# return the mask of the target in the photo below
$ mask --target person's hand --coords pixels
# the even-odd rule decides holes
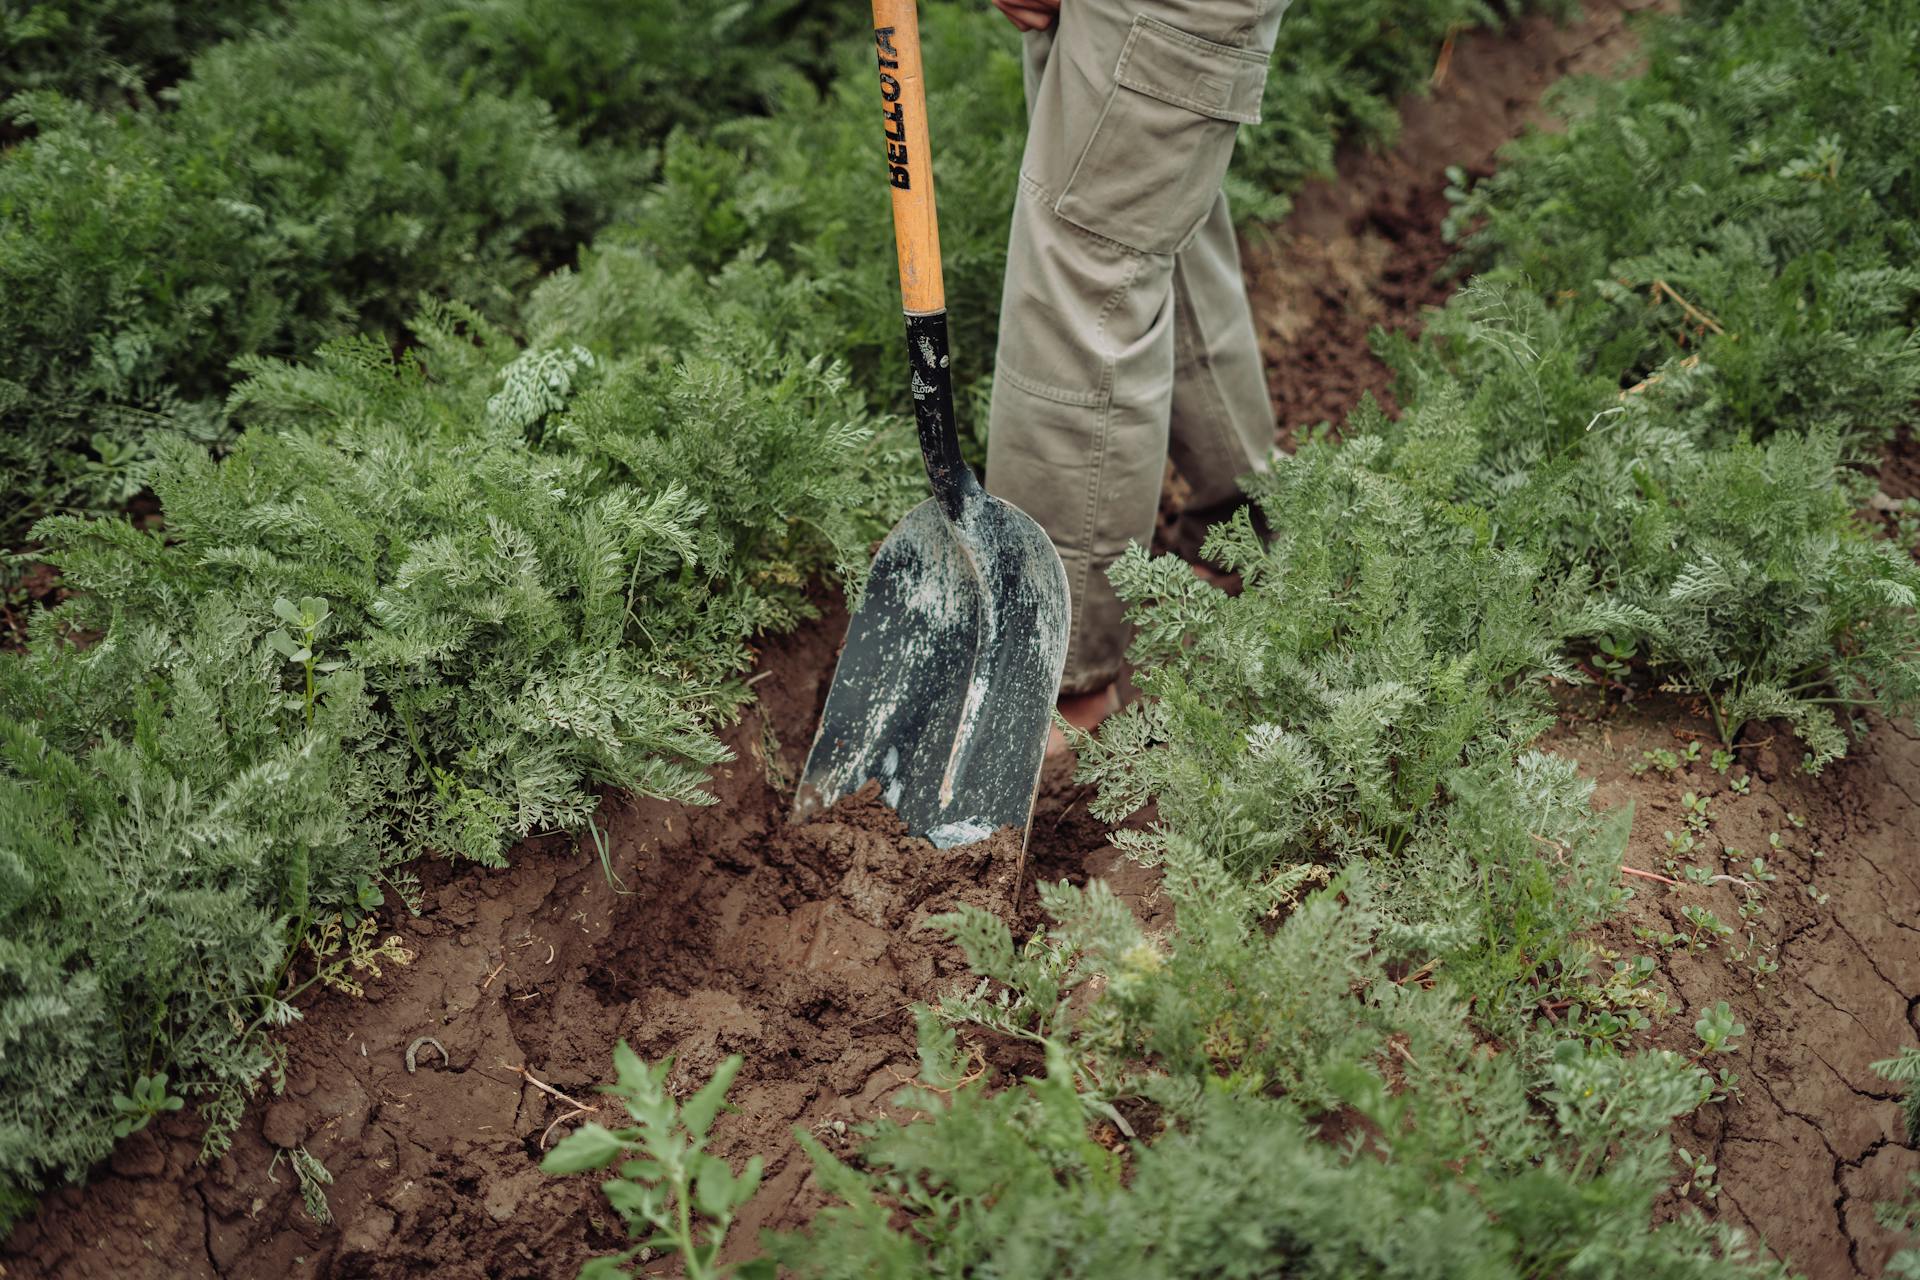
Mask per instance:
[[[1056,20],[1061,0],[992,0],[993,4],[1021,31],[1045,30],[1053,25]]]

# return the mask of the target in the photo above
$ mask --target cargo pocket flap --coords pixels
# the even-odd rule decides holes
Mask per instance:
[[[1116,79],[1121,86],[1216,119],[1257,124],[1267,75],[1267,54],[1206,41],[1151,17],[1138,16],[1116,69]]]

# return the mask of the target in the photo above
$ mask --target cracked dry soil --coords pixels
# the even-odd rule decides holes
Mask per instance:
[[[1711,769],[1711,726],[1685,707],[1661,698],[1645,709],[1612,705],[1568,720],[1545,745],[1577,759],[1597,783],[1596,805],[1636,807],[1626,865],[1667,875],[1670,833],[1688,834],[1686,793],[1708,801],[1706,828],[1675,862],[1748,878],[1759,914],[1741,919],[1747,888],[1731,882],[1673,888],[1634,877],[1634,902],[1601,933],[1602,943],[1625,955],[1652,954],[1661,961],[1654,986],[1672,1000],[1654,1042],[1687,1054],[1700,1048],[1692,1026],[1703,1010],[1724,999],[1747,1030],[1734,1051],[1704,1065],[1738,1073],[1738,1094],[1707,1105],[1676,1127],[1675,1142],[1717,1165],[1718,1196],[1691,1195],[1706,1212],[1756,1233],[1797,1271],[1817,1280],[1879,1275],[1901,1241],[1873,1221],[1874,1201],[1899,1199],[1920,1158],[1905,1140],[1894,1087],[1867,1068],[1920,1038],[1920,740],[1906,726],[1880,722],[1854,754],[1813,778],[1798,770],[1799,749],[1774,726],[1750,726],[1724,774]],[[1735,930],[1732,936],[1700,949],[1649,941],[1646,931],[1666,935],[1694,933],[1681,911],[1687,905],[1703,906]],[[1633,772],[1649,750],[1683,752],[1690,741],[1701,743],[1701,759],[1670,774],[1654,768]],[[1750,863],[1764,856],[1773,881],[1754,881]]]

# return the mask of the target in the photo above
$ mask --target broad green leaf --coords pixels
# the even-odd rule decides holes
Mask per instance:
[[[730,1212],[738,1201],[735,1192],[735,1184],[731,1171],[725,1162],[715,1157],[704,1156],[694,1186],[694,1201],[699,1210],[710,1218],[722,1218]]]
[[[621,1254],[593,1258],[583,1265],[578,1273],[578,1280],[627,1280],[630,1274],[626,1265],[638,1250],[631,1249]]]
[[[622,1090],[633,1091],[644,1085],[647,1077],[647,1066],[623,1039],[615,1044],[613,1055],[617,1081]]]
[[[603,1168],[621,1156],[626,1147],[617,1136],[597,1124],[588,1123],[573,1132],[554,1147],[542,1161],[541,1168],[548,1173],[565,1174]]]
[[[688,1130],[697,1137],[704,1137],[723,1102],[725,1094],[741,1068],[744,1059],[739,1055],[732,1055],[720,1064],[711,1079],[684,1104],[681,1110],[682,1120]]]
[[[621,1179],[610,1179],[602,1184],[603,1193],[615,1209],[633,1216],[656,1222],[664,1217],[667,1207],[667,1196],[662,1189],[642,1185]]]

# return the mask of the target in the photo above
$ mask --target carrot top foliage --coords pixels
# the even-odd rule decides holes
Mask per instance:
[[[1743,1031],[1726,1006],[1706,1011],[1692,1058],[1636,1046],[1659,1005],[1650,958],[1604,956],[1581,936],[1631,893],[1619,876],[1630,813],[1595,813],[1575,766],[1531,749],[1545,721],[1540,686],[1597,646],[1617,675],[1699,692],[1729,736],[1751,717],[1786,717],[1817,769],[1845,750],[1866,709],[1909,715],[1920,701],[1920,570],[1867,519],[1869,449],[1912,418],[1920,349],[1913,344],[1920,15],[1884,0],[1715,0],[1658,31],[1644,77],[1586,91],[1595,104],[1563,133],[1522,142],[1500,175],[1462,199],[1469,263],[1483,273],[1413,341],[1383,337],[1408,411],[1394,421],[1370,404],[1249,482],[1273,539],[1243,516],[1214,530],[1206,551],[1244,578],[1233,598],[1136,548],[1111,573],[1139,628],[1132,655],[1143,698],[1076,745],[1104,817],[1156,805],[1156,823],[1117,842],[1160,870],[1174,925],[1152,934],[1102,884],[1042,886],[1052,925],[1025,939],[977,909],[936,921],[968,955],[976,980],[919,1015],[922,1080],[898,1099],[918,1117],[874,1122],[850,1162],[801,1137],[836,1204],[766,1254],[801,1276],[1779,1276],[1758,1242],[1683,1210],[1652,1227],[1654,1201],[1697,1170],[1667,1139],[1672,1120],[1738,1083],[1713,1062]],[[967,1075],[960,1036],[1024,1040],[1040,1066],[987,1084]],[[1884,1221],[1911,1224],[1912,1205],[1886,1205]]]
[[[1538,554],[1551,574],[1579,580],[1562,624],[1705,699],[1725,737],[1758,716],[1789,719],[1815,769],[1843,754],[1867,710],[1898,716],[1920,707],[1920,566],[1857,514],[1871,502],[1873,454],[1920,404],[1920,270],[1920,134],[1913,129],[1920,60],[1920,18],[1910,6],[1873,0],[1818,5],[1776,1],[1711,6],[1728,16],[1676,22],[1661,34],[1647,76],[1616,85],[1582,85],[1562,96],[1577,112],[1567,132],[1522,140],[1509,167],[1468,195],[1458,213],[1478,280],[1436,319],[1420,343],[1383,339],[1408,397],[1463,396],[1449,491],[1486,509],[1500,542]]]
[[[74,596],[34,621],[29,651],[0,658],[0,1222],[19,1214],[47,1181],[79,1177],[132,1124],[190,1098],[208,1120],[213,1151],[276,1060],[273,1034],[315,982],[349,986],[404,958],[377,925],[414,893],[404,862],[428,852],[493,864],[524,834],[584,824],[603,785],[696,802],[756,635],[793,625],[816,577],[852,578],[919,484],[909,434],[898,419],[897,318],[868,246],[885,208],[856,180],[872,157],[869,53],[846,6],[815,1],[700,7],[669,0],[419,0],[177,9],[144,1],[69,9],[70,23],[5,29],[46,56],[9,83],[0,171],[0,478],[8,538],[32,537]],[[1022,120],[1017,42],[999,18],[976,5],[929,4],[948,261],[967,315],[958,356],[982,389]],[[1361,24],[1301,24],[1275,63],[1312,92],[1274,96],[1271,163],[1383,120],[1451,24],[1494,12],[1463,0],[1372,0]],[[109,513],[143,490],[162,508],[154,530]]]

